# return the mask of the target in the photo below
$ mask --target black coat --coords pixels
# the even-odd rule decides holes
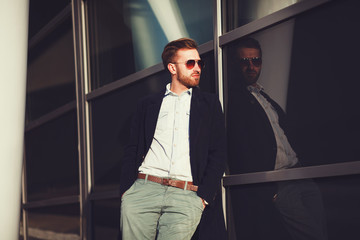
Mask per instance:
[[[238,174],[255,172],[270,171],[274,170],[277,151],[276,139],[270,122],[263,108],[254,96],[244,86],[233,86],[229,92],[227,115],[228,157],[229,174]],[[243,185],[230,187],[230,191],[233,219],[234,217],[234,226],[238,239],[266,239],[270,236],[274,239],[290,239],[282,223],[282,219],[279,213],[275,208],[272,202],[273,197],[277,192],[277,187],[276,183],[267,183]],[[277,103],[264,93],[262,93],[275,109],[279,117],[279,124],[286,134],[288,130],[285,113]]]
[[[244,87],[232,92],[229,97],[227,117],[228,140],[229,156],[229,170],[231,174],[235,174],[274,170],[277,151],[276,139],[270,122],[263,108],[254,96]],[[288,128],[285,119],[285,113],[277,103],[264,93],[267,99],[276,110],[279,117],[279,124],[286,134]]]
[[[221,193],[221,180],[225,167],[227,157],[224,118],[219,101],[216,95],[202,92],[197,88],[193,88],[191,101],[189,133],[190,151],[190,159],[193,182],[198,187],[197,195],[205,200],[210,204],[205,209],[199,227],[199,239],[225,239],[226,237],[222,208]],[[125,153],[122,162],[122,166],[120,188],[120,194],[123,194],[133,184],[137,177],[138,169],[147,153],[150,147],[154,135],[159,112],[165,91],[160,92],[160,93],[146,97],[139,101],[137,111],[132,123],[130,140],[128,145],[125,149]]]

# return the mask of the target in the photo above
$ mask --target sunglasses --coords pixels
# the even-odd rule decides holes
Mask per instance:
[[[250,60],[252,64],[256,67],[257,67],[261,66],[262,62],[262,58],[260,57],[254,57],[252,58],[240,58],[240,65],[243,66],[249,66],[250,64]]]
[[[178,62],[173,64],[176,64],[185,63],[186,68],[189,70],[193,69],[194,68],[196,63],[197,63],[200,69],[203,69],[205,67],[205,63],[201,60],[195,60],[191,59],[185,62]]]

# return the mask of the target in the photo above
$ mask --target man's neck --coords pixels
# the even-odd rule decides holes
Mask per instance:
[[[255,83],[251,84],[251,86],[256,87],[258,87],[258,85],[256,81]]]
[[[178,84],[175,82],[173,80],[170,86],[170,90],[176,94],[180,96],[182,93],[188,90],[189,90],[189,88],[181,84]]]

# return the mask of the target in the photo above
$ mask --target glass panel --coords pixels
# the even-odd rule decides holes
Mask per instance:
[[[217,85],[217,77],[215,76],[215,72],[214,63],[215,65],[214,58],[214,52],[212,51],[205,54],[201,55],[201,59],[205,62],[205,67],[202,71],[199,86],[201,90],[207,92],[216,93]]]
[[[360,2],[355,0],[334,1],[320,9],[312,11],[297,18],[294,27],[294,37],[291,64],[291,70],[289,76],[289,88],[287,104],[288,117],[293,126],[294,133],[297,137],[298,154],[303,157],[304,165],[312,165],[343,162],[360,160],[358,153],[360,142],[360,109],[358,105],[358,91],[360,83],[357,79],[358,72],[360,48],[360,36],[354,30],[360,23],[360,16],[358,10],[360,6]],[[346,61],[339,61],[339,59],[346,59]]]
[[[67,195],[79,195],[79,182],[78,153],[76,115],[75,111],[65,114],[65,115],[42,126],[29,131],[25,134],[26,148],[26,168],[28,199],[30,201],[57,197]]]
[[[357,190],[360,183],[360,175],[355,175],[353,176],[349,176],[333,178],[320,179],[317,181],[322,192],[323,193],[324,203],[327,219],[327,225],[329,240],[344,239],[360,239],[360,204],[359,206],[360,198],[360,192]]]
[[[127,86],[108,95],[94,100],[91,105],[92,109],[93,129],[92,128],[93,136],[94,172],[95,190],[101,187],[108,187],[115,188],[119,183],[119,176],[123,149],[128,140],[130,129],[129,129],[131,118],[136,108],[137,100],[144,96],[163,90],[170,81],[170,76],[167,71],[163,71],[156,74],[129,86]],[[200,88],[204,91],[215,93],[215,80],[214,67],[213,52],[201,56],[206,65],[201,77]],[[114,105],[117,108],[114,110]]]
[[[130,74],[161,62],[161,54],[165,45],[170,41],[182,37],[190,37],[196,40],[200,45],[213,39],[213,1],[201,0],[196,1],[188,0],[177,0],[157,1],[137,0],[131,1],[125,0],[121,1],[115,0],[95,0],[88,2],[89,26],[90,35],[91,73],[92,90],[119,79]]]
[[[63,239],[80,240],[80,210],[78,204],[72,204],[70,205],[64,205],[49,207],[44,207],[33,209],[28,209],[28,240],[53,239]]]
[[[280,24],[252,35],[256,39],[260,42],[262,49],[262,59],[261,72],[258,82],[264,87],[264,91],[287,112],[287,118],[283,117],[280,110],[272,100],[268,100],[276,110],[282,129],[303,166],[327,164],[360,160],[358,156],[358,152],[360,129],[360,108],[358,107],[357,90],[360,86],[360,82],[356,79],[358,62],[360,36],[353,31],[360,23],[360,17],[357,10],[360,6],[359,2],[354,0],[331,2]],[[247,172],[274,170],[277,148],[283,148],[278,143],[281,138],[281,133],[277,140],[267,115],[256,99],[244,86],[241,81],[241,68],[236,48],[241,39],[223,49],[227,52],[227,104],[226,109],[229,152],[229,168],[231,174],[235,174]],[[263,100],[268,98],[258,94]]]
[[[263,17],[280,10],[294,4],[298,2],[304,1],[306,0],[226,0],[225,3],[224,14],[226,17],[225,21],[223,24],[223,28],[225,32],[227,32],[246,24],[250,22]]]
[[[230,203],[229,227],[230,235],[235,239],[249,239],[258,240],[267,239],[269,235],[274,239],[284,240],[293,239],[327,239],[331,240],[344,239],[359,239],[360,235],[360,219],[359,215],[360,209],[360,195],[358,188],[360,181],[360,175],[337,177],[330,178],[289,181],[274,183],[244,185],[229,187],[229,195],[228,203]]]
[[[58,14],[68,5],[70,5],[71,1],[69,0],[64,0],[48,1],[44,0],[40,1],[38,0],[36,1],[29,1],[29,39],[30,39],[41,29],[46,25]]]
[[[38,44],[30,49],[29,48],[27,82],[27,97],[26,101],[27,115],[27,122],[36,119],[49,112],[75,99],[75,77],[73,39],[71,20],[70,16],[69,19],[66,21]]]
[[[93,240],[114,239],[118,239],[119,234],[120,220],[120,199],[112,199],[108,200],[94,201],[93,206]]]

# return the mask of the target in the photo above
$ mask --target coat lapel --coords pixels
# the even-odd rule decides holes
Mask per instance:
[[[158,116],[163,98],[164,94],[164,90],[162,92],[155,95],[154,96],[149,102],[145,110],[145,145],[146,153],[149,148],[151,144],[154,135],[157,122]]]
[[[254,113],[258,116],[255,116],[253,117],[256,118],[258,117],[261,118],[263,123],[268,127],[264,128],[270,136],[274,134],[270,121],[265,111],[261,105],[253,95],[248,91],[247,92],[248,96],[250,100],[250,102],[254,107]]]
[[[189,134],[190,144],[190,153],[194,151],[191,149],[195,147],[197,138],[198,138],[199,132],[200,123],[201,123],[204,116],[203,111],[204,113],[204,105],[201,93],[199,89],[195,87],[194,89],[193,87],[193,93],[191,101],[190,118]]]

